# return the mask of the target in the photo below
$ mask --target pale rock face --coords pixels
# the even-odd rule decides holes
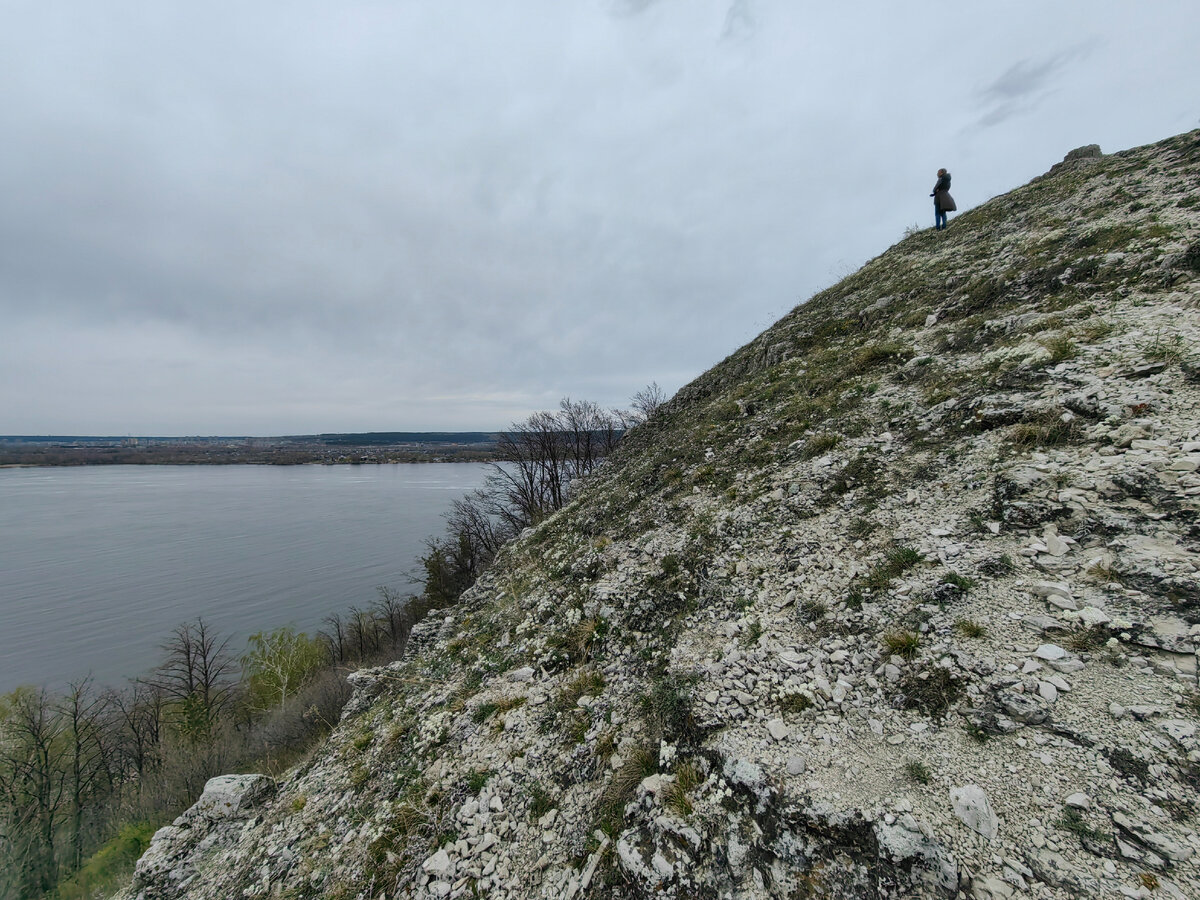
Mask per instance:
[[[519,683],[528,682],[533,679],[535,672],[533,668],[527,666],[514,670],[509,676],[511,681]]]
[[[452,867],[452,863],[447,853],[444,849],[439,849],[437,852],[425,860],[422,864],[422,869],[430,874],[439,876],[448,873]]]
[[[234,819],[243,817],[252,809],[274,793],[276,782],[264,775],[225,775],[214,777],[208,781],[199,800],[178,819],[176,824],[182,824],[203,818],[213,821],[224,819]]]
[[[976,900],[1008,900],[1015,895],[1015,887],[995,875],[982,875],[972,878],[970,888],[970,896]]]
[[[898,862],[909,861],[918,877],[918,884],[932,892],[933,896],[953,897],[957,891],[958,883],[957,866],[953,856],[932,837],[930,830],[911,815],[905,813],[894,824],[877,823],[874,830],[882,853],[889,858]]]
[[[1077,792],[1069,795],[1065,798],[1064,802],[1067,806],[1078,809],[1087,809],[1091,808],[1091,802],[1089,797],[1085,794],[1081,792]]]
[[[1042,644],[1033,652],[1037,658],[1048,661],[1055,661],[1063,659],[1069,656],[1068,652],[1061,647],[1053,644]]]
[[[990,841],[995,838],[999,824],[998,818],[992,808],[989,800],[983,789],[977,785],[967,785],[950,789],[950,797],[955,813],[964,824]]]

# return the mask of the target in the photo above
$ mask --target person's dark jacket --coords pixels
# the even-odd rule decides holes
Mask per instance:
[[[935,200],[935,205],[938,211],[942,212],[955,211],[956,205],[949,193],[951,181],[951,175],[947,171],[944,175],[939,176],[931,195]]]

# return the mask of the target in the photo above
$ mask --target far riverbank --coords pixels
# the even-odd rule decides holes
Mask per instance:
[[[0,437],[0,468],[53,466],[138,465],[344,465],[459,462],[478,463],[498,460],[495,434],[474,432],[470,433],[380,433],[357,435],[324,435],[270,438],[248,437],[165,438],[63,437]]]

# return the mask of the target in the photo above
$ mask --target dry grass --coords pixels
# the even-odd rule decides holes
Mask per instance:
[[[886,632],[881,639],[882,646],[889,656],[894,655],[909,660],[914,658],[920,646],[920,635],[915,632],[904,630]]]

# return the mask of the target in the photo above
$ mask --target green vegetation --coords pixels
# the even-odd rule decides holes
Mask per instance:
[[[326,654],[320,642],[294,630],[291,626],[284,626],[272,632],[257,632],[249,637],[250,650],[241,658],[247,705],[250,709],[261,712],[285,706],[295,691],[326,664]]]
[[[640,699],[639,704],[647,725],[647,732],[654,742],[663,739],[676,743],[692,743],[698,735],[692,712],[691,685],[692,679],[678,676],[664,675],[653,679],[647,691]]]
[[[1106,843],[1111,840],[1111,835],[1096,829],[1089,824],[1081,811],[1071,807],[1066,807],[1056,824],[1059,829],[1069,832],[1082,839],[1089,839]]]
[[[478,794],[495,774],[495,770],[487,769],[485,770],[476,770],[470,773],[466,780],[466,788],[472,794]]]
[[[868,591],[877,591],[886,589],[894,578],[898,577],[922,562],[922,558],[919,552],[910,547],[898,545],[888,551],[883,560],[874,567],[865,577],[862,582],[862,586]]]
[[[804,442],[800,455],[802,459],[809,459],[821,456],[836,448],[841,442],[841,435],[827,432],[816,434]]]
[[[909,759],[904,762],[903,769],[905,774],[908,779],[916,783],[924,785],[931,783],[932,779],[932,773],[929,767],[923,761]]]
[[[148,823],[132,823],[121,827],[117,834],[92,854],[73,875],[59,882],[56,893],[56,900],[86,900],[91,897],[106,896],[115,890],[120,880],[127,877],[136,861],[149,845],[155,827]]]
[[[804,621],[815,622],[825,617],[829,611],[827,604],[820,600],[811,598],[803,601],[799,604],[799,610]]]
[[[1165,337],[1158,331],[1153,340],[1143,351],[1146,358],[1151,360],[1170,363],[1180,363],[1185,357],[1185,346],[1182,336],[1175,334]]]
[[[1061,411],[1050,410],[1033,417],[1028,421],[1013,425],[1009,432],[1009,438],[1014,447],[1021,449],[1029,449],[1062,445],[1072,440],[1077,433],[1074,419],[1065,420]]]
[[[704,772],[697,763],[690,761],[682,761],[677,766],[674,772],[674,781],[664,790],[663,797],[664,805],[683,818],[689,817],[694,811],[690,796],[705,780]]]
[[[813,706],[813,700],[806,694],[797,692],[784,694],[779,697],[777,701],[777,705],[784,713],[801,713]]]
[[[477,724],[482,724],[494,715],[500,715],[522,706],[527,702],[527,698],[522,696],[514,697],[480,703],[472,713],[472,720]]]
[[[762,625],[759,619],[753,618],[748,624],[739,641],[740,645],[744,648],[748,648],[754,646],[762,635],[763,631]]]
[[[529,817],[531,821],[536,821],[554,808],[555,804],[549,792],[544,785],[539,782],[534,782],[528,787],[529,807]]]
[[[865,540],[871,537],[877,527],[873,521],[867,518],[861,517],[855,517],[850,523],[847,529],[847,533],[852,539],[861,540]]]
[[[904,708],[916,709],[935,719],[943,719],[948,712],[963,694],[963,685],[946,669],[939,666],[929,666],[919,671],[906,674],[901,680],[898,686],[898,693]]]
[[[1058,335],[1040,342],[1049,354],[1049,361],[1055,364],[1075,358],[1078,354],[1078,345],[1067,335]]]
[[[1068,648],[1077,653],[1090,652],[1099,649],[1105,645],[1111,636],[1110,632],[1102,625],[1095,625],[1074,631],[1069,636],[1066,641]]]
[[[952,586],[962,593],[965,594],[976,586],[976,582],[972,579],[956,572],[952,572],[942,578],[941,584]]]
[[[917,632],[899,630],[885,633],[881,639],[881,643],[887,655],[894,655],[909,660],[915,657],[920,646],[920,636]]]
[[[955,628],[961,636],[968,638],[979,639],[987,637],[987,630],[985,626],[975,621],[963,618],[960,618],[955,621]]]
[[[658,765],[657,751],[652,747],[646,746],[631,750],[620,767],[614,772],[610,781],[602,795],[598,810],[597,826],[611,838],[615,838],[620,831],[624,817],[624,809],[643,779],[656,772]]]

